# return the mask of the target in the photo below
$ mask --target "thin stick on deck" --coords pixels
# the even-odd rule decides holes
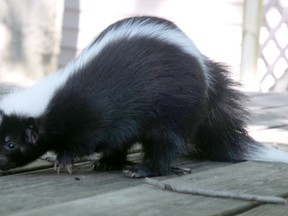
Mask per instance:
[[[231,192],[229,191],[218,191],[203,189],[196,189],[181,185],[174,185],[166,183],[161,182],[150,178],[145,178],[146,182],[152,185],[162,188],[163,190],[167,190],[181,193],[197,195],[198,195],[221,198],[229,198],[245,200],[250,201],[254,201],[266,203],[280,204],[284,204],[286,203],[286,199],[280,197],[272,196],[265,196],[248,194]]]

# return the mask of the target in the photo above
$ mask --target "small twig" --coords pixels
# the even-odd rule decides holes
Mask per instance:
[[[264,196],[248,194],[238,193],[226,191],[218,191],[202,189],[188,188],[187,186],[179,185],[174,185],[166,183],[161,182],[150,178],[145,178],[146,182],[152,185],[162,188],[163,190],[167,190],[182,193],[197,195],[210,196],[208,197],[226,198],[241,199],[243,200],[254,201],[266,203],[271,203],[284,204],[287,202],[284,198],[272,196]]]

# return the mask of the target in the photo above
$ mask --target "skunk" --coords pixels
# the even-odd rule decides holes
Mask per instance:
[[[31,87],[8,94],[0,101],[0,170],[6,170],[25,165],[35,160],[48,151],[54,151],[57,155],[55,166],[59,168],[65,167],[70,170],[75,158],[86,156],[98,152],[103,156],[95,163],[94,170],[120,169],[127,164],[127,152],[136,142],[143,146],[143,163],[125,167],[124,172],[125,176],[137,178],[169,174],[171,161],[181,154],[189,154],[202,159],[229,161],[258,160],[288,162],[288,153],[260,145],[249,136],[245,127],[248,114],[244,106],[245,96],[236,89],[237,83],[231,80],[226,67],[209,59],[200,53],[191,40],[173,23],[160,17],[128,17],[109,26],[73,61],[61,70],[48,76]]]

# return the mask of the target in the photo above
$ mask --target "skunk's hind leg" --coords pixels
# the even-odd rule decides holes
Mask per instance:
[[[155,176],[164,175],[168,174],[170,170],[170,166],[173,159],[180,154],[184,152],[186,144],[184,140],[180,134],[174,131],[168,129],[163,126],[162,128],[157,127],[151,128],[149,132],[145,134],[141,141],[143,148],[144,153],[143,164],[134,165],[123,170],[123,172],[127,177],[136,178],[141,178]]]
[[[229,73],[225,66],[211,61],[209,66],[210,74],[213,78],[213,87],[209,91],[208,111],[198,129],[194,142],[196,146],[196,153],[203,159],[227,161],[241,161],[246,160],[246,156],[251,150],[251,146],[255,146],[256,142],[249,136],[246,127],[246,122],[249,115],[245,107],[246,96],[236,89],[237,83],[231,80],[228,75]]]
[[[124,147],[122,149],[116,148],[118,149],[111,149],[104,151],[102,156],[99,160],[94,163],[93,170],[98,171],[103,171],[118,170],[124,167],[124,166],[134,164],[131,162],[127,161],[127,153],[130,145],[124,146],[125,145],[121,146]]]

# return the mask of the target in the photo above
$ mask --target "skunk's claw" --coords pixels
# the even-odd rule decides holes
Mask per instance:
[[[71,164],[69,165],[67,165],[66,168],[70,175],[71,173],[72,175],[72,166],[74,165]]]
[[[54,163],[54,170],[58,172],[56,173],[59,174],[61,169],[63,169],[65,167],[69,174],[72,174],[72,170],[74,159],[65,155],[64,156],[62,155],[57,155],[57,158],[55,162]]]

